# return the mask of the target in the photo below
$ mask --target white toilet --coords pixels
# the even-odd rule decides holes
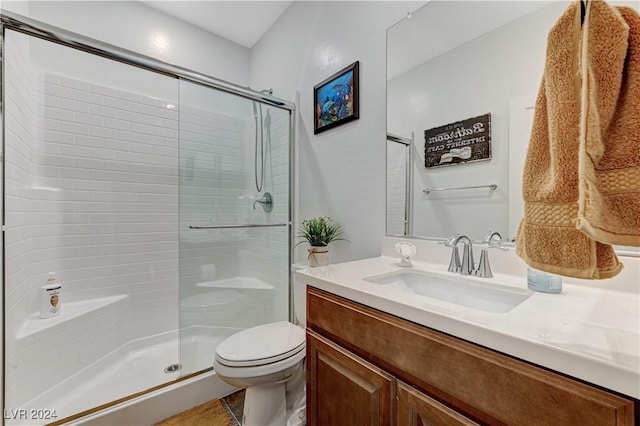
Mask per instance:
[[[283,321],[253,327],[239,332],[226,339],[217,346],[214,362],[214,369],[221,379],[234,386],[246,388],[242,426],[283,426],[287,424],[287,391],[294,394],[304,393],[304,361],[306,347],[304,329],[289,322]]]

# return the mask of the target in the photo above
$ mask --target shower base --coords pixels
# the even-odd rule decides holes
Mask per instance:
[[[125,425],[130,426],[148,426],[184,411],[214,399],[218,399],[239,390],[223,382],[212,370],[192,378],[179,382],[101,411],[67,423],[65,425],[100,426]]]
[[[132,341],[122,346],[73,376],[24,405],[28,408],[55,410],[58,421],[67,417],[158,386],[212,366],[216,347],[225,338],[239,330],[234,328],[191,326],[178,333],[178,330]],[[115,424],[148,425],[203,402],[226,395],[236,389],[224,383],[211,371],[140,396],[68,424],[111,425]],[[23,420],[7,421],[6,425],[35,425],[49,423],[52,419],[27,423]],[[180,363],[182,368],[172,372],[163,372],[167,366]]]

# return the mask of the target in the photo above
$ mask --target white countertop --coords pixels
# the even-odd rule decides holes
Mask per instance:
[[[305,268],[294,272],[296,280],[371,307],[533,363],[636,398],[640,398],[640,296],[636,291],[621,291],[604,287],[573,284],[565,278],[561,294],[532,293],[531,297],[507,313],[490,313],[402,291],[363,280],[363,278],[409,268],[401,268],[397,257],[382,256],[373,258],[316,268]],[[510,275],[494,269],[494,278],[467,277],[448,272],[446,264],[412,260],[413,269],[435,272],[452,277],[527,290],[526,275]],[[631,280],[635,278],[636,270],[631,267]]]

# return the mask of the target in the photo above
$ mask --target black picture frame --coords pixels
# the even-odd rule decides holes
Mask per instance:
[[[492,156],[491,143],[491,112],[482,115],[462,120],[437,127],[424,130],[425,144],[425,168],[431,168],[454,165],[459,165],[473,162],[490,160]]]
[[[351,121],[359,119],[359,61],[357,61],[335,73],[315,86],[313,95],[314,105],[314,135]]]

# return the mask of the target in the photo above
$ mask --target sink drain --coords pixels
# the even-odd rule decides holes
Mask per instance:
[[[182,365],[178,363],[174,364],[172,364],[166,367],[164,370],[165,373],[172,373],[177,371],[181,369],[182,367]]]

